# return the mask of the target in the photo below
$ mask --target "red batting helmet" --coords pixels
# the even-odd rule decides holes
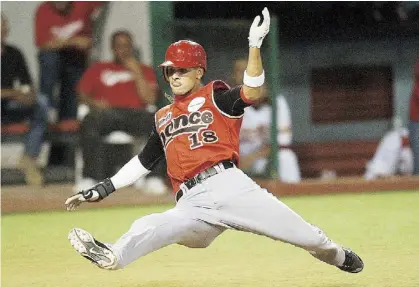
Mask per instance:
[[[195,42],[187,40],[181,40],[171,44],[168,48],[165,55],[165,61],[158,67],[165,67],[188,68],[193,68],[200,67],[206,70],[207,68],[207,64],[206,53],[203,47],[199,44]]]

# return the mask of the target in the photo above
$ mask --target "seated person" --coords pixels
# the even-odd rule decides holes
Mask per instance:
[[[386,133],[384,137],[382,138],[372,159],[367,164],[364,176],[365,179],[370,180],[387,177],[395,175],[412,175],[413,171],[413,154],[409,144],[409,133],[407,129],[402,127],[397,127]]]
[[[91,109],[81,124],[81,143],[84,163],[83,174],[84,179],[82,185],[89,186],[93,183],[99,181],[103,176],[98,169],[101,164],[101,159],[97,152],[103,145],[103,137],[114,131],[123,131],[136,136],[148,136],[151,132],[151,128],[154,121],[155,102],[157,97],[158,89],[156,77],[152,68],[138,62],[134,56],[133,36],[127,31],[116,31],[111,38],[111,46],[114,58],[113,62],[99,62],[91,66],[83,75],[77,87],[81,103],[85,104]],[[162,179],[165,170],[162,165],[159,175],[155,174],[148,177],[148,182],[153,182],[153,186],[145,189],[153,188],[153,193],[165,193],[167,188]]]
[[[270,138],[271,128],[271,116],[272,110],[271,106],[266,102],[251,106],[245,109],[240,137],[240,149],[241,159],[240,166],[246,171],[254,175],[267,175],[269,168],[269,159],[271,154],[271,150],[270,146],[271,142]],[[277,132],[278,152],[277,165],[279,169],[279,177],[282,182],[289,183],[297,183],[301,181],[301,175],[297,157],[290,147],[292,138],[292,133],[290,127],[289,109],[285,98],[281,95],[277,97],[278,116],[277,121]]]
[[[48,108],[47,99],[45,95],[36,94],[28,69],[25,59],[19,49],[5,43],[8,33],[8,25],[7,20],[3,14],[1,16],[1,79],[1,124],[19,123],[29,120],[30,124],[30,128],[25,139],[25,149],[24,154],[18,166],[24,171],[26,183],[32,185],[41,185],[43,181],[42,174],[37,165],[37,160],[44,139],[44,135],[47,125],[47,114]]]

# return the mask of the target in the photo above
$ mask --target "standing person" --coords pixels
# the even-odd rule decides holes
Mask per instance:
[[[132,36],[127,30],[117,30],[111,36],[111,47],[114,58],[112,62],[98,62],[91,66],[82,76],[77,87],[80,102],[86,104],[90,110],[81,125],[81,142],[84,164],[82,186],[90,186],[100,181],[104,176],[98,169],[103,159],[99,156],[99,152],[103,147],[103,137],[114,131],[120,130],[136,136],[146,136],[150,134],[154,119],[154,113],[150,112],[154,107],[158,92],[158,85],[154,70],[150,67],[139,62],[134,56],[134,41]],[[156,190],[151,193],[165,193],[166,187],[160,175],[156,174],[147,178],[144,188]],[[161,174],[165,173],[164,166]]]
[[[97,1],[90,2],[84,1],[44,1],[37,9],[35,19],[35,42],[39,52],[38,56],[40,81],[39,86],[41,93],[47,95],[49,100],[48,117],[49,122],[53,122],[69,120],[75,120],[77,116],[78,103],[75,88],[76,84],[85,70],[92,44],[92,19],[98,16],[99,10],[102,3]],[[49,163],[58,165],[67,164],[66,159],[71,147],[61,145],[57,143],[53,143],[50,152]],[[55,92],[59,86],[58,98],[55,98]]]
[[[410,143],[413,154],[413,175],[419,175],[419,59],[417,59],[414,72],[414,85],[410,101],[410,118],[409,133]]]
[[[49,105],[51,109],[57,109],[59,120],[75,119],[77,115],[77,99],[75,91],[75,86],[85,69],[89,52],[92,46],[92,19],[96,14],[102,2],[70,1],[46,1],[41,4],[36,11],[35,24],[35,41],[39,51],[40,91],[49,96]],[[53,98],[54,88],[59,84],[60,86],[60,94],[58,104]]]
[[[101,200],[116,190],[131,183],[149,172],[160,159],[166,157],[168,170],[176,196],[177,205],[166,212],[145,216],[135,221],[129,230],[114,244],[104,244],[98,241],[88,232],[78,228],[71,229],[69,239],[73,247],[83,256],[103,269],[120,269],[147,254],[171,244],[179,244],[196,248],[205,248],[226,229],[240,230],[266,236],[306,249],[313,256],[346,272],[357,273],[363,269],[363,262],[355,253],[329,240],[321,230],[305,221],[297,214],[270,193],[260,187],[237,167],[239,159],[239,134],[244,108],[258,101],[261,96],[261,87],[264,82],[264,72],[261,59],[260,48],[263,40],[269,31],[270,19],[268,9],[262,10],[263,20],[259,26],[260,16],[256,17],[250,28],[248,65],[244,76],[243,85],[230,89],[223,81],[213,81],[201,88],[201,80],[207,68],[206,54],[202,46],[195,42],[183,40],[171,44],[166,51],[165,62],[161,64],[164,77],[169,83],[174,95],[174,102],[158,111],[155,116],[155,124],[147,144],[141,153],[130,161],[114,176],[85,191],[80,192],[66,200],[67,210],[72,210],[83,202],[92,202]]]
[[[19,163],[19,167],[24,173],[26,183],[30,185],[41,185],[43,182],[43,176],[37,164],[37,159],[39,155],[44,138],[44,134],[47,126],[47,114],[48,108],[46,95],[37,94],[34,87],[24,56],[19,49],[13,46],[6,44],[6,40],[9,30],[7,19],[2,13],[1,15],[1,109],[1,123],[6,124],[23,122],[29,119],[30,127],[24,142],[25,147],[24,154]]]

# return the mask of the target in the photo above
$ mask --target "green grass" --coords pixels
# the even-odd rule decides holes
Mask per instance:
[[[68,286],[87,287],[168,287],[172,286],[191,287],[273,286],[322,287],[419,287],[419,192],[406,192],[383,193],[285,198],[282,200],[309,221],[319,226],[335,241],[352,248],[361,255],[366,265],[365,270],[359,274],[348,274],[314,259],[303,250],[259,236],[240,232],[228,231],[215,240],[211,246],[205,249],[190,249],[175,245],[150,254],[119,271],[105,271],[94,266],[78,255],[67,241],[67,233],[73,227],[85,228],[101,240],[112,242],[125,232],[136,218],[151,213],[166,210],[171,206],[124,208],[114,208],[103,210],[85,210],[77,212],[55,212],[8,215],[2,217],[2,271],[1,286],[8,287],[64,287]]]

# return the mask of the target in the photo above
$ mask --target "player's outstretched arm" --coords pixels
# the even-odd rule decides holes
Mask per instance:
[[[164,151],[159,137],[154,126],[146,145],[139,155],[135,156],[128,162],[112,177],[108,178],[88,189],[77,193],[67,199],[65,203],[67,210],[75,210],[82,202],[97,202],[102,200],[118,189],[132,184],[149,173],[157,165],[160,160],[164,158]]]
[[[150,171],[143,166],[140,160],[138,154],[127,163],[111,178],[107,178],[88,189],[79,192],[68,198],[65,203],[67,210],[75,210],[81,203],[86,202],[98,202],[102,200],[108,196],[116,190],[121,188],[132,184],[143,176],[147,175]]]
[[[249,55],[247,67],[244,73],[243,86],[243,93],[246,99],[250,101],[258,101],[262,96],[262,86],[264,82],[265,78],[260,51],[260,47],[261,47],[264,37],[268,34],[270,26],[270,17],[268,9],[265,7],[262,12],[263,20],[259,26],[260,16],[256,16],[250,28],[248,40],[249,40]]]

